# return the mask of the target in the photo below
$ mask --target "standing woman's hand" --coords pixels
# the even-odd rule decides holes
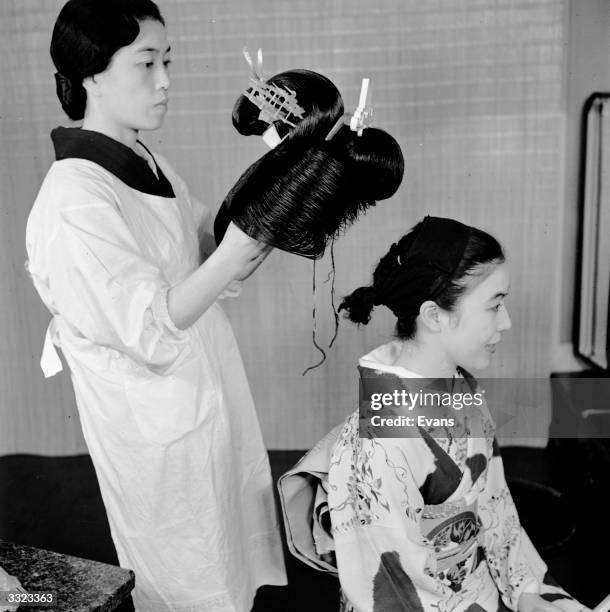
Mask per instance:
[[[232,279],[237,280],[244,280],[249,277],[269,254],[272,248],[248,236],[231,221],[222,240],[215,253],[222,263],[223,266],[226,266]]]
[[[169,289],[167,296],[167,307],[170,318],[179,329],[185,329],[195,323],[232,280],[244,280],[256,269],[272,249],[249,237],[231,222],[223,239],[217,249],[190,275]]]

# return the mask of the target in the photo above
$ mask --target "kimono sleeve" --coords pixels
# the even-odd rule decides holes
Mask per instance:
[[[513,610],[517,610],[519,597],[523,593],[535,593],[562,609],[575,611],[586,609],[561,588],[548,574],[547,567],[521,525],[516,507],[506,482],[503,464],[497,441],[494,441],[493,454],[490,460],[485,486],[479,498],[478,510],[482,525],[485,555],[490,572],[504,603]]]
[[[396,610],[411,610],[415,612],[438,610],[440,604],[451,596],[451,590],[434,576],[436,562],[432,545],[421,533],[419,525],[423,502],[412,475],[401,454],[394,446],[375,440],[361,440],[361,450],[357,454],[343,453],[339,461],[332,464],[329,473],[329,501],[338,570],[342,589],[349,603],[358,611],[390,612]]]
[[[56,309],[65,320],[83,336],[94,343],[123,353],[139,364],[161,374],[167,371],[189,350],[189,330],[180,330],[173,324],[167,309],[167,294],[169,286],[160,269],[143,255],[118,210],[113,204],[105,201],[95,201],[84,205],[65,207],[59,212],[60,218],[57,230],[47,248],[49,283]]]
[[[482,526],[483,544],[486,560],[492,577],[505,604],[511,609],[516,610],[521,593],[539,593],[541,584],[546,571],[546,566],[534,548],[521,526],[516,508],[506,482],[502,460],[496,443],[494,443],[494,453],[489,461],[484,488],[479,495],[478,504],[478,511]]]

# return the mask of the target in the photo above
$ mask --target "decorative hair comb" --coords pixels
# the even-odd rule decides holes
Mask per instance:
[[[363,77],[358,105],[353,114],[349,113],[345,113],[335,124],[324,140],[330,141],[336,134],[343,125],[349,125],[350,129],[357,132],[360,137],[364,129],[372,125],[373,110],[370,105],[369,94],[369,89],[370,79]]]
[[[258,49],[256,67],[246,47],[244,47],[243,54],[251,69],[251,75],[249,80],[250,88],[244,92],[245,96],[261,110],[259,119],[269,124],[273,130],[274,134],[267,138],[263,137],[270,146],[276,146],[281,140],[273,125],[273,121],[281,121],[293,127],[297,125],[289,119],[291,117],[301,119],[306,111],[298,105],[296,93],[288,88],[284,88],[274,84],[268,84],[262,75],[262,49]]]

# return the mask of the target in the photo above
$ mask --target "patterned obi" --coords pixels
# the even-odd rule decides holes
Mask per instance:
[[[462,501],[458,501],[437,505],[427,505],[423,508],[420,526],[423,535],[433,544],[437,563],[437,569],[436,578],[456,592],[461,590],[463,581],[472,574],[484,558],[483,549],[479,546],[478,535],[481,527],[476,508],[476,500],[468,505]]]

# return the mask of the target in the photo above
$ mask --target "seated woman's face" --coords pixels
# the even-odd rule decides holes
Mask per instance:
[[[481,280],[473,277],[473,284],[460,298],[453,313],[453,324],[443,329],[441,341],[447,355],[455,364],[469,371],[481,369],[487,367],[504,331],[510,329],[511,321],[504,302],[509,290],[509,271],[507,263],[494,264],[492,271]]]
[[[160,127],[167,111],[169,80],[168,70],[170,49],[165,28],[159,21],[147,19],[140,22],[140,32],[132,44],[121,48],[114,54],[107,69],[84,82],[88,96],[88,104],[101,114],[101,119],[119,129],[152,130]]]

